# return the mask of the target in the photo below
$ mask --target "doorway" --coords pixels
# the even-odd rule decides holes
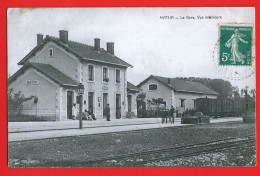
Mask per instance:
[[[105,115],[105,109],[108,103],[108,93],[103,93],[103,118]]]
[[[73,92],[71,91],[67,91],[67,119],[72,119],[72,113],[73,99]]]
[[[94,113],[94,93],[93,92],[89,92],[88,95],[88,111],[91,111],[89,112]]]
[[[121,95],[120,94],[116,94],[116,118],[119,119],[121,118]]]
[[[129,95],[127,96],[128,100],[128,112],[132,112],[132,107],[131,109],[132,105],[132,95]]]

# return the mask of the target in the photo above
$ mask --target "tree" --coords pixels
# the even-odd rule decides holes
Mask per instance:
[[[8,115],[15,115],[20,114],[23,108],[23,103],[34,98],[34,96],[26,97],[28,98],[24,97],[24,94],[20,91],[19,91],[16,93],[14,93],[12,88],[8,90]]]
[[[137,95],[137,100],[140,101],[144,101],[144,100],[146,97],[146,93],[142,92]]]
[[[230,82],[225,80],[219,79],[213,79],[212,82],[211,82],[209,87],[215,91],[219,93],[219,98],[223,99],[228,98],[232,98],[232,86]]]
[[[157,106],[156,107],[157,110],[161,109],[165,109],[166,105],[165,107],[165,100],[164,102],[163,98],[155,98],[157,99],[153,98],[152,97],[152,103]]]
[[[146,109],[145,99],[146,97],[146,93],[142,92],[138,94],[137,97],[137,108],[138,110],[142,109],[142,110]]]
[[[253,98],[255,98],[256,90],[255,89],[251,89],[249,92],[251,96],[252,95]]]
[[[235,100],[240,99],[239,89],[237,85],[236,87],[232,87],[232,98]]]
[[[155,99],[153,97],[152,101],[155,105],[159,105],[164,103],[163,98],[159,98]]]
[[[242,87],[241,92],[241,97],[243,97],[245,92],[245,91]]]

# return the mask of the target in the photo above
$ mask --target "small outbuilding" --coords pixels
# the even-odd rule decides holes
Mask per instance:
[[[197,82],[188,81],[176,78],[169,78],[151,75],[146,79],[139,84],[138,87],[142,89],[142,90],[146,95],[146,101],[148,100],[157,99],[161,99],[165,105],[167,109],[170,109],[172,105],[175,109],[182,111],[189,109],[194,109],[196,105],[196,99],[201,98],[217,99],[218,95],[218,93],[202,84]]]
[[[141,92],[141,89],[138,87],[129,82],[127,82],[127,96],[128,106],[127,113],[128,111],[128,116],[129,118],[134,117],[138,116],[137,115],[137,97],[139,92]]]

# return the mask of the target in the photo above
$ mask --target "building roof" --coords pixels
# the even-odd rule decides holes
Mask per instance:
[[[31,67],[35,69],[49,78],[55,82],[63,86],[65,86],[74,87],[79,85],[79,82],[75,80],[74,80],[63,73],[52,66],[48,64],[36,63],[27,62],[26,64],[13,75],[8,79],[8,83],[10,83],[13,81],[28,68]]]
[[[152,75],[138,85],[138,87],[139,87],[150,79],[153,78],[160,82],[168,87],[169,87],[175,90],[175,91],[182,92],[188,92],[204,94],[218,95],[220,93],[218,93],[202,84],[197,82],[188,81],[176,78],[169,78],[157,76]]]
[[[114,55],[109,54],[107,51],[102,48],[98,52],[96,51],[95,50],[93,46],[90,46],[85,44],[72,41],[69,40],[67,45],[60,41],[58,38],[50,36],[47,35],[44,39],[42,44],[37,46],[21,60],[18,64],[18,65],[22,65],[26,63],[27,60],[31,57],[38,51],[43,48],[43,47],[47,42],[52,41],[58,45],[59,46],[63,48],[68,52],[74,55],[80,59],[82,60],[99,62],[127,67],[133,67],[133,66]]]
[[[131,91],[138,92],[142,90],[138,87],[127,81],[127,91]]]

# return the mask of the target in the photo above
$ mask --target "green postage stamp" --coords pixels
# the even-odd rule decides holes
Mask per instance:
[[[248,24],[220,24],[219,27],[219,64],[225,66],[251,66],[252,64],[252,55],[253,33],[253,26]]]

